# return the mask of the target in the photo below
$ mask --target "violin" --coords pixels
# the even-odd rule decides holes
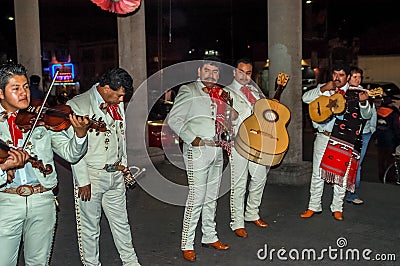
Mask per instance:
[[[36,126],[43,126],[50,130],[57,132],[64,130],[70,127],[71,123],[69,119],[69,115],[73,113],[72,108],[68,105],[59,105],[52,107],[43,107],[42,111],[39,115]],[[22,132],[26,132],[32,129],[41,107],[39,106],[30,106],[27,108],[19,111],[16,117],[15,123]],[[96,130],[97,136],[101,132],[105,132],[107,129],[104,120],[103,122],[101,116],[98,121],[95,119],[95,115],[89,120],[89,131]],[[82,117],[81,115],[76,117]]]
[[[43,173],[45,176],[52,173],[53,172],[52,165],[48,164],[44,165],[42,161],[42,160],[37,159],[37,157],[30,156],[28,159],[28,163],[29,161],[34,169],[35,168],[39,169],[41,173]],[[8,152],[10,149],[10,147],[2,140],[0,140],[0,163],[4,163],[6,161],[9,156]]]

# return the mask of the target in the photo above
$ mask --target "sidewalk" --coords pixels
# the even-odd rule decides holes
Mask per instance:
[[[194,264],[182,260],[180,248],[180,240],[183,212],[183,207],[166,204],[149,195],[139,186],[127,193],[129,215],[135,248],[142,265],[263,265],[271,263],[275,265],[318,265],[322,263],[326,265],[398,265],[400,258],[400,223],[399,186],[368,182],[362,182],[362,198],[366,204],[358,206],[346,202],[344,208],[344,221],[340,222],[333,219],[329,209],[332,193],[331,187],[326,185],[323,199],[324,209],[323,213],[310,219],[301,219],[298,215],[307,208],[308,198],[308,185],[300,186],[287,186],[267,185],[265,191],[260,214],[270,225],[265,229],[257,228],[252,224],[246,224],[249,236],[246,240],[236,237],[229,227],[229,195],[225,195],[219,199],[216,219],[219,236],[222,242],[229,244],[232,248],[226,251],[217,251],[213,249],[200,247],[200,229],[196,235],[195,249],[198,258]],[[68,165],[64,163],[57,163],[56,167],[60,177],[58,225],[51,264],[56,266],[81,265],[77,246],[71,175]],[[110,231],[103,217],[100,250],[102,265],[107,266],[121,265],[119,258],[113,243]],[[323,254],[323,260],[314,261],[289,259],[289,253],[295,255],[296,250],[301,254],[302,250],[313,249],[319,257],[323,249],[336,249],[346,241],[347,245],[339,249],[343,254],[343,259],[330,259],[328,251]],[[365,249],[371,249],[369,256],[395,254],[396,261],[367,261],[361,258],[359,262],[355,260],[345,260],[345,253],[350,249],[358,249],[360,253]],[[156,166],[161,173],[179,183],[186,184],[185,172],[164,161]],[[278,259],[277,251],[273,252],[273,256],[261,261],[257,256],[257,252],[267,246],[269,252],[273,249],[277,250],[283,248],[286,252],[287,262]],[[143,178],[152,178],[147,171]],[[330,255],[340,255],[339,250]]]

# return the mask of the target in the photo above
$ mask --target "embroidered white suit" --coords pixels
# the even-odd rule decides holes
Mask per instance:
[[[223,157],[222,148],[209,146],[192,146],[191,143],[197,137],[207,140],[212,140],[215,135],[216,106],[211,100],[210,96],[202,90],[205,87],[201,81],[196,81],[180,88],[173,107],[169,113],[168,122],[169,127],[179,135],[184,142],[183,149],[183,154],[186,167],[189,188],[189,192],[185,209],[181,241],[181,250],[193,250],[194,244],[195,233],[200,214],[202,218],[202,243],[212,243],[218,241],[215,218],[217,201],[222,174],[223,164]]]
[[[51,251],[56,220],[56,215],[55,196],[52,190],[41,193],[36,193],[26,197],[15,194],[0,192],[0,260],[0,265],[17,265],[19,247],[22,239],[24,243],[25,265],[46,265],[50,258]],[[52,166],[53,172],[45,176],[36,168],[30,169],[30,163],[26,164],[24,169],[18,169],[17,171],[25,170],[25,177],[19,180],[20,185],[35,185],[40,184],[46,188],[54,188],[58,183],[57,175],[54,163],[54,152],[69,162],[76,162],[85,152],[87,148],[87,139],[82,143],[78,143],[72,127],[62,131],[56,132],[48,130],[43,126],[39,126],[34,129],[30,139],[27,144],[26,151],[32,156],[37,156],[38,159],[42,160],[44,165],[48,164]],[[0,139],[7,143],[12,143],[8,124],[7,120],[0,122]],[[6,183],[7,179],[7,173],[0,170],[0,191],[2,191],[8,187],[14,187],[19,186],[14,183]],[[21,147],[28,135],[28,132],[23,134],[23,139],[20,141]],[[0,104],[0,113],[5,110]],[[26,176],[27,174],[35,176]]]
[[[230,156],[231,174],[231,194],[230,201],[231,219],[230,226],[232,230],[244,228],[244,221],[253,221],[259,219],[259,210],[267,177],[267,167],[263,165],[257,164],[240,155],[235,149],[232,149],[232,155]],[[253,111],[253,107],[245,96],[239,89],[243,86],[238,82],[235,79],[229,86],[225,88],[230,94],[233,100],[233,107],[239,114],[238,122],[236,120],[235,132],[237,133],[239,126],[245,119],[251,115]],[[254,97],[258,100],[261,96],[257,89],[250,85],[248,85]],[[245,201],[246,186],[247,186],[249,174],[250,174],[250,180],[248,186],[248,193],[247,200]],[[246,202],[246,208],[244,207]]]
[[[111,116],[100,109],[100,104],[96,98],[97,88],[97,83],[91,89],[84,93],[76,96],[66,103],[79,115],[88,115],[90,119],[94,115],[97,120],[101,117],[105,122],[108,130],[99,134],[94,131],[88,133],[88,150],[84,157],[77,163],[72,165],[72,169],[75,183],[75,191],[76,211],[78,227],[78,243],[82,246],[81,259],[87,265],[100,265],[99,258],[100,217],[101,219],[102,209],[108,220],[115,244],[124,265],[138,265],[138,261],[133,247],[131,233],[126,206],[126,189],[121,171],[113,172],[107,172],[103,169],[106,164],[113,164],[119,161],[127,167],[127,160],[125,134],[126,124],[123,103],[119,104],[118,110],[123,120],[113,120]],[[91,185],[91,200],[85,202],[76,196],[78,188],[89,184]]]

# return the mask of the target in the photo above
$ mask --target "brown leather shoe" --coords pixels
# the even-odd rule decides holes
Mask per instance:
[[[343,213],[339,211],[334,211],[336,212],[333,212],[334,219],[340,221],[344,220],[343,219]]]
[[[322,211],[316,212],[309,209],[306,210],[306,211],[301,214],[300,215],[301,218],[310,218],[315,214],[320,214],[321,212]]]
[[[205,247],[212,247],[218,250],[226,250],[230,248],[230,246],[228,245],[226,245],[220,242],[220,240],[215,241],[217,242],[211,243],[202,243],[202,246]]]
[[[264,221],[262,219],[258,219],[254,221],[252,221],[256,226],[265,228],[266,227],[269,225]]]
[[[245,228],[239,228],[235,230],[234,229],[235,234],[239,237],[246,238],[248,236],[247,232]]]
[[[194,250],[182,250],[183,256],[184,259],[188,261],[192,261],[192,262],[196,260],[196,256]]]

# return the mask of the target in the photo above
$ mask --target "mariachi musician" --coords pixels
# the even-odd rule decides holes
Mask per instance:
[[[313,121],[313,125],[317,132],[314,143],[313,158],[313,167],[311,179],[309,204],[307,209],[299,216],[303,218],[310,218],[316,213],[321,213],[322,209],[322,197],[325,181],[333,184],[333,196],[330,209],[335,220],[339,221],[343,221],[343,205],[346,189],[350,191],[354,191],[354,187],[360,154],[361,148],[361,139],[362,125],[363,121],[371,118],[372,114],[372,110],[371,106],[367,100],[369,96],[367,92],[349,89],[350,67],[347,63],[336,63],[333,67],[331,73],[331,80],[322,84],[318,84],[317,87],[304,93],[302,97],[303,102],[309,104],[323,96],[330,97],[337,94],[343,94],[345,101],[345,105],[344,112],[335,116],[328,120],[323,122],[317,123]]]
[[[53,151],[69,162],[75,162],[87,151],[87,138],[88,120],[84,118],[77,118],[73,113],[68,118],[73,126],[58,132],[52,131],[45,126],[34,127],[28,132],[23,134],[17,126],[15,120],[21,118],[20,110],[28,108],[30,101],[30,91],[25,67],[19,64],[6,64],[0,66],[0,139],[10,146],[9,156],[0,165],[0,251],[1,265],[17,265],[20,244],[23,239],[24,256],[26,265],[48,265],[50,258],[56,221],[56,213],[55,196],[52,189],[57,186],[57,174],[54,170]],[[35,163],[31,158],[35,156],[46,165],[50,165],[50,171],[41,171],[34,167]],[[26,147],[25,151],[21,149],[16,147]]]
[[[206,247],[212,247],[218,250],[225,250],[231,247],[222,243],[217,236],[215,218],[217,202],[223,167],[223,148],[229,151],[230,147],[229,139],[227,130],[229,121],[225,121],[225,115],[230,107],[224,90],[216,84],[219,78],[220,70],[219,58],[209,57],[204,59],[198,69],[198,79],[191,83],[181,86],[175,99],[175,103],[169,114],[168,125],[183,141],[183,154],[186,167],[189,189],[184,215],[181,242],[181,249],[185,260],[192,261],[196,259],[194,248],[194,242],[196,229],[199,218],[202,217],[202,244]]]
[[[230,226],[237,236],[245,238],[248,235],[244,224],[245,221],[251,222],[259,227],[267,227],[267,223],[260,218],[259,213],[259,209],[267,177],[267,167],[263,165],[255,163],[240,155],[234,148],[230,157],[231,173],[231,195],[230,199],[231,219]],[[240,123],[252,114],[253,108],[256,101],[264,96],[257,88],[250,84],[252,75],[253,65],[249,59],[245,58],[237,60],[233,71],[234,79],[229,86],[225,88],[230,94],[233,99],[233,107],[239,114],[235,129],[238,130]],[[246,188],[249,174],[250,174],[249,191],[247,201],[245,199]]]
[[[102,210],[106,216],[110,226],[114,242],[120,256],[123,265],[139,265],[138,259],[134,250],[126,205],[126,197],[125,174],[129,177],[131,173],[127,166],[126,135],[126,122],[124,108],[124,98],[133,93],[133,80],[127,71],[121,68],[115,67],[105,72],[96,83],[87,91],[71,99],[66,103],[78,114],[85,114],[101,118],[107,125],[107,131],[100,134],[88,133],[89,143],[88,151],[82,159],[72,166],[75,186],[75,195],[78,241],[82,263],[86,265],[100,265],[99,245],[100,225]],[[122,166],[123,170],[118,172],[117,166]]]

